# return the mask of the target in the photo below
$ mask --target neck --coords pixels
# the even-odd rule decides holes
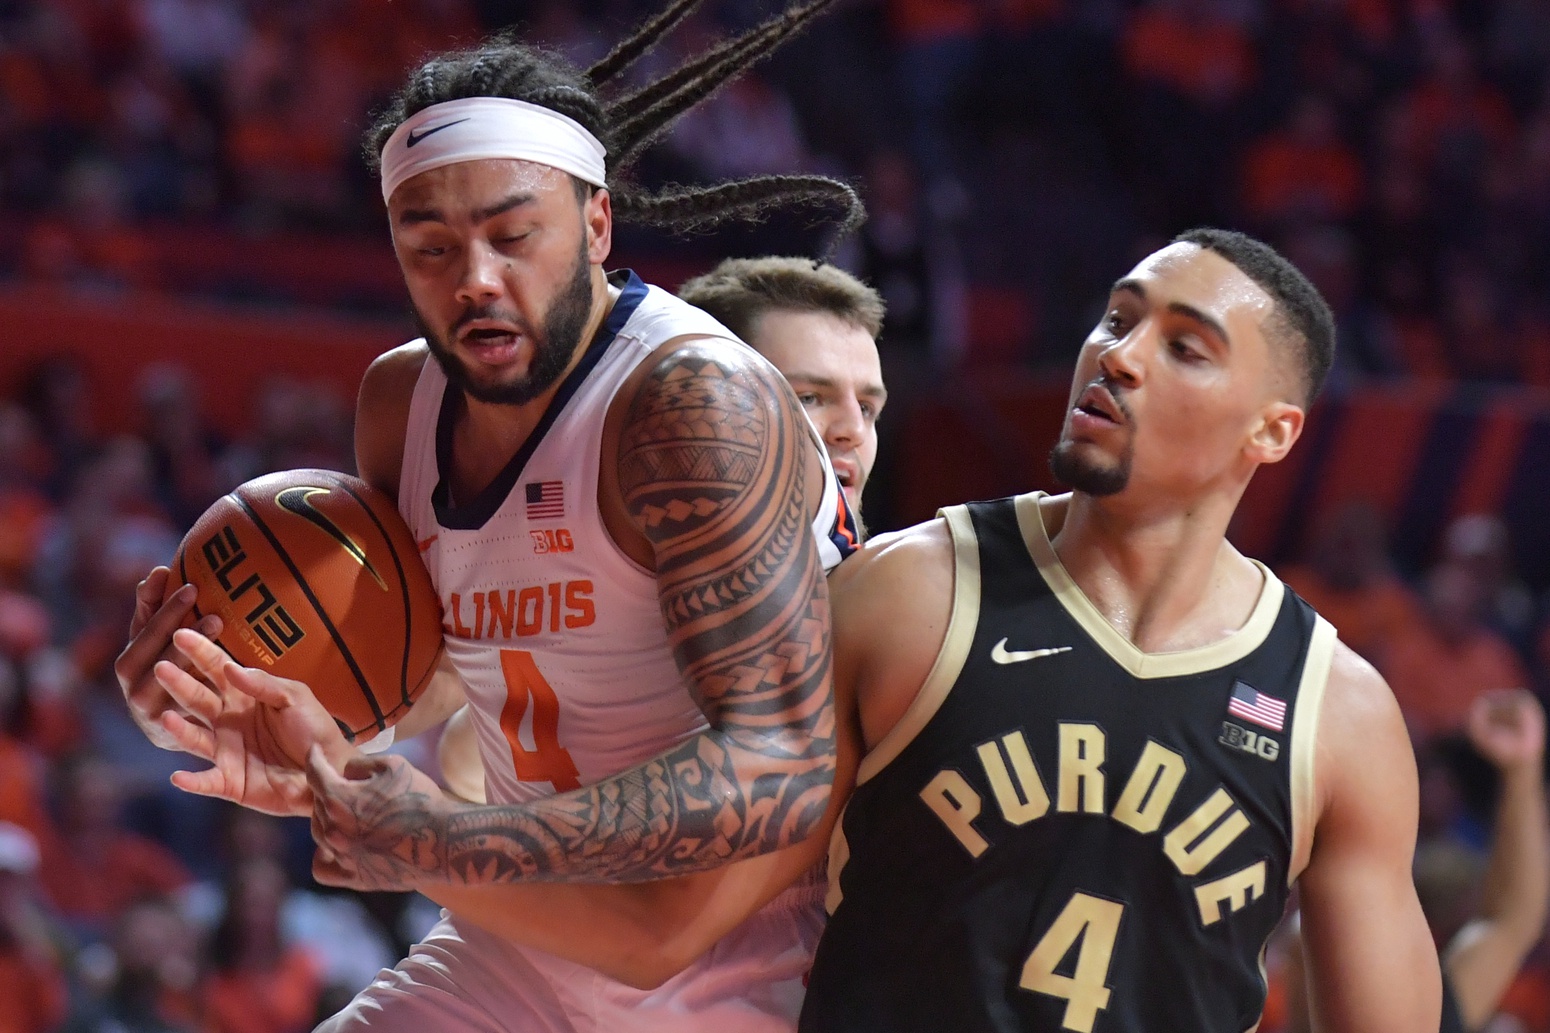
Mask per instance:
[[[1061,522],[1052,540],[1057,556],[1078,586],[1115,628],[1145,652],[1167,652],[1208,644],[1225,636],[1245,624],[1263,588],[1263,575],[1225,540],[1227,528],[1242,489],[1238,493],[1192,500],[1189,505],[1139,503],[1127,491],[1105,499],[1074,492],[1061,513],[1050,514]]]
[[[518,405],[483,402],[463,394],[462,412],[456,422],[453,453],[456,472],[452,486],[454,498],[470,497],[483,489],[527,439],[552,402],[560,387],[585,354],[616,301],[617,294],[609,285],[600,265],[591,268],[593,302],[587,321],[563,373],[550,387],[528,402]]]

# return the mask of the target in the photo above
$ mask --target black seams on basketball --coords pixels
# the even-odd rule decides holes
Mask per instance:
[[[411,534],[389,498],[357,478],[333,471],[299,470],[269,474],[243,484],[210,507],[184,538],[173,571],[198,588],[197,608],[221,617],[224,627],[217,643],[241,664],[306,683],[352,740],[367,739],[399,720],[429,683],[442,649],[441,607]]]

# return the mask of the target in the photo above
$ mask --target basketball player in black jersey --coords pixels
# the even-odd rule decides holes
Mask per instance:
[[[1409,877],[1418,809],[1415,763],[1388,686],[1309,607],[1225,539],[1234,508],[1258,465],[1280,460],[1294,444],[1334,349],[1328,309],[1307,281],[1269,248],[1235,233],[1196,230],[1144,260],[1112,289],[1106,313],[1081,350],[1054,471],[1075,490],[1066,497],[1027,496],[948,510],[942,518],[875,542],[833,576],[837,683],[854,692],[865,756],[830,852],[830,921],[813,969],[801,1029],[810,1033],[958,1030],[1237,1033],[1256,1027],[1265,995],[1259,956],[1295,882],[1300,887],[1312,990],[1323,1030],[1406,1033],[1438,1028],[1438,963]]]

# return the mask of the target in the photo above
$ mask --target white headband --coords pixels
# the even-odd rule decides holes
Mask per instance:
[[[605,148],[594,135],[570,117],[548,108],[518,100],[476,96],[432,105],[407,118],[391,135],[381,154],[382,190],[384,201],[406,180],[422,172],[458,162],[488,159],[520,159],[554,167],[597,187],[605,186]]]

